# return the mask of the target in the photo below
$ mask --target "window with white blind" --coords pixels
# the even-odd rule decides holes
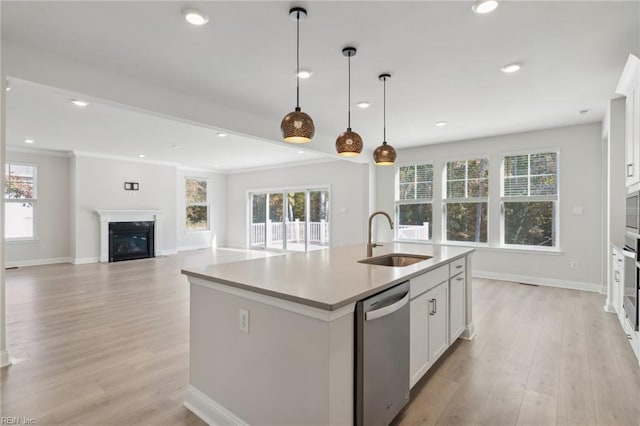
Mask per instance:
[[[557,220],[559,196],[558,189],[558,152],[543,152],[504,156],[502,164],[502,195],[501,200],[502,222],[502,244],[507,245],[546,247],[557,247]]]
[[[433,170],[433,164],[418,164],[420,165],[401,166],[396,169],[396,206],[395,210],[396,240],[430,240],[432,236],[432,226]]]
[[[488,159],[479,159],[451,161],[446,163],[444,173],[445,181],[443,199],[445,228],[446,232],[445,239],[451,241],[487,243],[488,179]]]
[[[9,240],[32,239],[36,237],[35,223],[37,200],[37,169],[34,165],[11,163],[5,164],[5,185],[4,189],[5,211],[5,239]]]

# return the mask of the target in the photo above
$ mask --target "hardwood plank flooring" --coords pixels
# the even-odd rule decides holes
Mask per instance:
[[[38,425],[201,425],[205,424],[182,406],[188,379],[188,342],[189,286],[180,268],[260,257],[266,253],[218,249],[184,252],[174,256],[120,263],[80,265],[60,264],[7,270],[8,346],[15,365],[0,372],[0,415],[34,418]],[[510,282],[474,279],[474,314],[477,336],[472,342],[458,341],[412,390],[412,400],[393,423],[399,425],[636,425],[640,424],[640,367],[614,315],[603,312],[604,297],[598,294],[548,287],[525,286]]]
[[[596,425],[640,425],[640,405],[636,397],[640,394],[640,368],[615,315],[603,312],[604,296],[594,293],[547,287],[528,286],[510,282],[474,279],[474,313],[477,336],[472,342],[460,341],[448,351],[413,389],[411,401],[394,421],[396,425]]]

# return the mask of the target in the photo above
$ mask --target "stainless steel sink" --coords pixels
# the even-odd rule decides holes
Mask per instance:
[[[412,254],[396,253],[387,254],[363,259],[358,261],[360,263],[394,267],[405,267],[432,258],[432,256]]]

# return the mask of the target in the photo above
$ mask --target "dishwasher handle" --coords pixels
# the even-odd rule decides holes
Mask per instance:
[[[409,291],[403,298],[398,301],[394,303],[375,310],[370,311],[365,313],[365,321],[369,321],[389,315],[397,311],[403,307],[408,303],[409,299]]]

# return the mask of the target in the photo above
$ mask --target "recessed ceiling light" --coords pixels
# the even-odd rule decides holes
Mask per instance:
[[[138,157],[141,158],[145,158],[145,155],[143,154],[138,154]]]
[[[305,152],[300,150],[299,152],[298,150],[298,154],[304,154]]]
[[[370,101],[361,101],[356,103],[357,106],[362,109],[366,109],[370,107],[371,103]]]
[[[218,132],[217,135],[218,137],[223,138],[228,136],[228,134],[223,132]]]
[[[34,142],[34,140],[32,139],[25,139],[24,142],[28,144],[33,144]]]
[[[500,68],[501,71],[508,74],[518,72],[521,68],[521,64],[519,63],[512,63],[504,66]]]
[[[215,165],[212,167],[217,168],[219,167],[219,164],[213,164]]]
[[[589,113],[590,111],[590,109],[583,109],[579,111],[580,116],[581,115],[585,115]]]
[[[489,13],[495,10],[498,6],[498,2],[495,0],[478,0],[472,7],[473,11],[478,14],[484,14]]]
[[[11,91],[11,88],[9,80],[7,79],[5,83],[5,89],[7,92]]]
[[[441,127],[448,125],[446,121],[439,121],[435,123],[436,126]]]
[[[308,69],[300,69],[298,73],[297,74],[299,78],[303,79],[307,79],[311,77],[313,73],[314,72]]]
[[[203,13],[198,10],[194,9],[183,9],[182,13],[185,19],[191,24],[196,26],[200,26],[205,24],[209,21],[209,17]]]
[[[77,99],[70,99],[70,102],[74,105],[78,107],[85,107],[89,105],[89,102]]]

